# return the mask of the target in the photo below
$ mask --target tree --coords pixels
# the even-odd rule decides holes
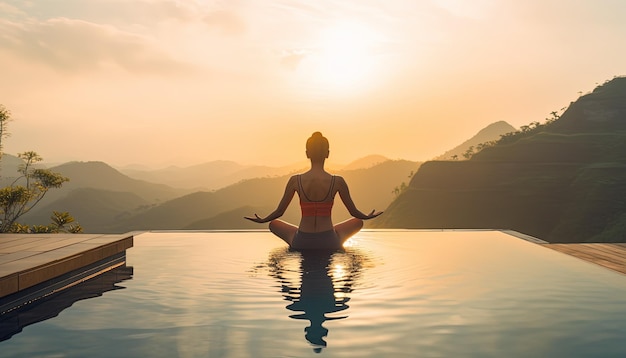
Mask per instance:
[[[397,197],[408,188],[407,184],[404,182],[402,182],[400,186],[396,186],[392,192],[392,194],[393,194]]]
[[[29,231],[28,227],[17,223],[17,219],[28,212],[39,203],[50,189],[59,188],[70,179],[59,174],[46,169],[35,168],[34,165],[43,160],[35,151],[28,151],[17,155],[25,162],[17,168],[20,175],[8,186],[0,189],[0,232],[20,232]],[[0,160],[2,156],[2,140],[8,135],[7,128],[7,124],[11,119],[10,112],[2,105],[0,105]],[[62,225],[56,227],[61,228],[72,221],[68,221],[69,213],[66,218],[60,217]],[[74,230],[82,230],[79,225],[76,227],[72,227],[67,231]],[[39,232],[38,227],[33,227],[32,231]],[[50,228],[54,229],[53,224]]]
[[[7,125],[11,118],[10,116],[10,112],[1,104],[0,105],[0,159],[2,158],[3,148],[3,139],[8,136],[7,127]]]
[[[20,165],[17,172],[20,174],[11,185],[0,189],[0,232],[9,232],[17,219],[28,212],[41,201],[50,188],[60,188],[63,183],[69,181],[69,179],[59,174],[46,169],[39,169],[33,168],[34,164],[39,162],[43,159],[36,153],[31,151],[18,154],[18,157],[24,160],[24,164]]]
[[[82,232],[82,227],[78,224],[73,224],[66,227],[66,225],[73,223],[76,220],[67,212],[61,212],[53,211],[53,215],[51,217],[52,223],[48,226],[55,232],[63,232],[78,233]]]
[[[473,156],[474,152],[474,146],[470,146],[463,155],[466,159],[470,159]]]

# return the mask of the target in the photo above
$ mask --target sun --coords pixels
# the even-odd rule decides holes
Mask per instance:
[[[377,67],[376,45],[380,38],[379,34],[364,25],[352,22],[341,22],[333,25],[320,31],[314,53],[310,57],[310,62],[306,69],[307,74],[317,85],[326,90],[336,89],[341,90],[356,90],[373,81],[376,75]]]

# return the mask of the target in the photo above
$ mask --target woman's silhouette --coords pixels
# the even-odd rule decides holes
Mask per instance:
[[[263,218],[256,215],[244,218],[259,223],[270,222],[269,229],[288,244],[292,249],[339,249],[348,238],[358,232],[363,227],[363,220],[372,219],[383,213],[373,210],[367,215],[357,209],[350,195],[347,183],[341,176],[332,175],[324,170],[324,164],[329,155],[329,142],[320,132],[316,132],[306,141],[306,154],[312,164],[310,170],[304,173],[292,176],[287,183],[284,194],[276,210]],[[283,215],[297,191],[299,197],[302,215],[299,227],[278,219]],[[331,214],[334,198],[337,193],[353,218],[347,220],[336,225],[332,223]]]
[[[322,348],[327,346],[325,339],[328,335],[328,330],[323,324],[327,321],[344,319],[348,317],[345,312],[349,307],[347,303],[351,300],[348,296],[353,290],[365,268],[372,267],[370,260],[365,254],[357,250],[303,250],[298,252],[285,248],[272,251],[266,265],[269,270],[269,274],[279,282],[284,299],[288,301],[287,309],[295,313],[288,316],[293,319],[309,321],[309,325],[304,329],[306,340],[314,345],[314,351],[320,353]],[[299,271],[299,281],[290,275]],[[299,269],[294,269],[294,263],[299,263]],[[336,270],[339,266],[343,270]]]

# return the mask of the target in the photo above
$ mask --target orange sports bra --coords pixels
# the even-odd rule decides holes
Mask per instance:
[[[334,186],[335,176],[333,175],[331,180],[331,184],[328,192],[325,198],[321,201],[313,201],[309,199],[303,189],[301,181],[301,177],[302,176],[298,175],[298,180],[300,199],[301,212],[303,217],[308,216],[310,217],[313,216],[317,217],[322,216],[331,216],[331,213],[334,201],[335,200],[331,197],[329,201],[328,199],[331,195]]]

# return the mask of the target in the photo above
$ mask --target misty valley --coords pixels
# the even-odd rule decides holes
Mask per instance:
[[[405,160],[391,160],[379,155],[366,156],[347,165],[331,167],[331,171],[346,178],[358,207],[383,210],[385,214],[365,226],[376,228],[471,228],[512,229],[552,242],[626,242],[626,160],[623,155],[626,151],[626,78],[616,77],[573,102],[564,112],[543,123],[535,122],[518,130],[503,121],[488,126],[471,138],[430,161],[423,163]],[[246,214],[271,212],[275,207],[289,176],[305,170],[305,162],[282,167],[253,166],[222,160],[189,167],[172,167],[156,170],[132,168],[115,168],[103,162],[71,162],[48,168],[69,178],[62,188],[50,191],[38,207],[22,217],[22,221],[35,224],[48,222],[52,210],[70,212],[88,233],[119,233],[137,230],[180,230],[259,229],[258,225],[243,219]],[[6,153],[2,159],[2,185],[10,185],[22,161]],[[294,200],[283,218],[297,223],[299,212]],[[341,204],[337,206],[332,219],[339,221],[350,216]]]

